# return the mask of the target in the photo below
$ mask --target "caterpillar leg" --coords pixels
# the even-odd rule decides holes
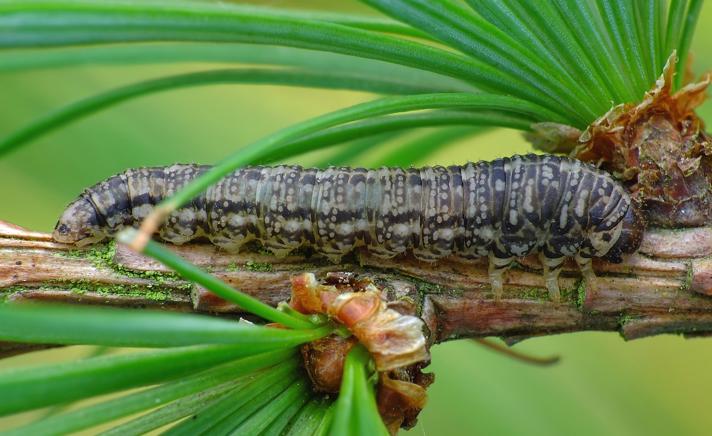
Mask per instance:
[[[592,267],[592,260],[591,258],[580,256],[578,253],[575,257],[576,262],[581,272],[582,276],[585,281],[585,289],[586,297],[585,301],[588,301],[595,296],[597,288],[597,279],[594,271]]]
[[[543,273],[550,299],[555,302],[560,302],[560,291],[558,283],[558,279],[565,257],[553,258],[548,258],[543,252],[539,252],[539,259],[543,267]]]
[[[489,254],[489,278],[491,287],[496,301],[500,300],[503,293],[504,274],[514,260],[514,257],[504,258],[499,258],[492,254]]]
[[[265,247],[274,254],[276,258],[282,259],[288,256],[295,249],[290,247],[286,248],[279,248]]]

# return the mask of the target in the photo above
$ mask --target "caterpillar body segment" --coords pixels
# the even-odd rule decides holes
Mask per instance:
[[[392,257],[407,251],[428,262],[452,255],[467,259],[489,257],[491,286],[497,297],[501,295],[505,271],[516,258],[538,252],[544,270],[546,284],[552,298],[559,299],[558,276],[565,258],[574,257],[585,277],[592,280],[591,258],[598,257],[620,263],[622,254],[636,251],[645,226],[639,210],[623,187],[604,172],[580,161],[554,156],[527,155],[448,167],[362,169],[334,167],[320,170],[296,166],[248,167],[231,173],[188,204],[172,213],[158,233],[162,240],[177,244],[203,237],[228,250],[237,250],[249,241],[256,240],[280,256],[300,247],[310,246],[336,263],[345,254],[361,246],[376,256]],[[137,226],[160,201],[169,197],[209,168],[197,165],[175,165],[167,167],[130,169],[89,188],[70,204],[56,225],[54,237],[57,241],[84,245],[100,241],[127,226]]]

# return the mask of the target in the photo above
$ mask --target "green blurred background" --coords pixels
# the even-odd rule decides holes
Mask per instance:
[[[626,343],[614,333],[580,333],[532,339],[515,347],[520,350],[539,355],[561,354],[563,361],[553,368],[536,368],[511,360],[464,340],[434,347],[432,369],[438,376],[431,389],[429,403],[412,434],[634,435],[705,434],[712,433],[712,341],[703,339],[689,340],[668,335]],[[303,119],[374,98],[364,93],[299,89],[283,87],[234,85],[205,87],[160,94],[123,104],[52,134],[0,159],[0,219],[43,231],[50,231],[61,209],[85,187],[128,167],[188,162],[212,163],[238,148],[277,129]],[[5,135],[25,123],[65,103],[117,86],[171,73],[207,69],[206,65],[82,67],[0,75],[0,135]],[[530,149],[517,132],[499,130],[441,149],[416,164],[459,163],[525,152]],[[693,48],[695,73],[712,70],[712,4],[704,5]],[[269,6],[322,6],[331,2],[294,2],[270,1]],[[310,165],[324,159],[324,155],[307,155],[291,161]],[[383,148],[355,160],[355,165],[373,163]],[[55,351],[34,356],[34,363],[64,357]],[[33,360],[27,356],[6,360],[0,366],[23,365]],[[709,101],[700,111],[709,124],[712,120],[712,105]],[[338,4],[341,10],[364,10],[359,6],[346,2]]]

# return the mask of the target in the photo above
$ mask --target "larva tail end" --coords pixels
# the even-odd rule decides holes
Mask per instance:
[[[623,260],[623,255],[633,253],[638,250],[641,244],[646,226],[646,222],[641,210],[635,204],[631,204],[623,219],[623,227],[620,236],[614,245],[610,248],[608,252],[603,258],[608,261],[614,263],[621,263]]]

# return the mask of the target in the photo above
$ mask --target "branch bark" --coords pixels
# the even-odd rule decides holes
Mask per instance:
[[[401,311],[418,313],[428,325],[430,344],[457,338],[498,336],[512,343],[532,336],[588,330],[619,331],[626,340],[666,333],[694,336],[712,334],[712,257],[712,227],[678,230],[650,230],[646,235],[641,250],[621,264],[594,262],[596,294],[588,292],[573,264],[566,267],[561,277],[562,303],[549,302],[537,259],[526,258],[508,273],[503,300],[495,301],[488,284],[487,265],[482,262],[467,262],[451,259],[430,264],[408,257],[383,260],[361,253],[336,266],[316,256],[290,256],[280,259],[258,252],[232,254],[223,252],[211,245],[196,244],[172,247],[177,253],[243,291],[273,305],[290,298],[289,277],[302,272],[313,272],[320,278],[331,272],[348,272],[368,277],[387,291],[391,304],[400,306]],[[0,297],[12,301],[47,301],[167,310],[205,312],[226,316],[240,316],[241,309],[175,276],[163,266],[122,246],[111,244],[83,249],[53,242],[49,234],[32,232],[0,221]],[[23,352],[20,344],[0,344],[0,354]]]

